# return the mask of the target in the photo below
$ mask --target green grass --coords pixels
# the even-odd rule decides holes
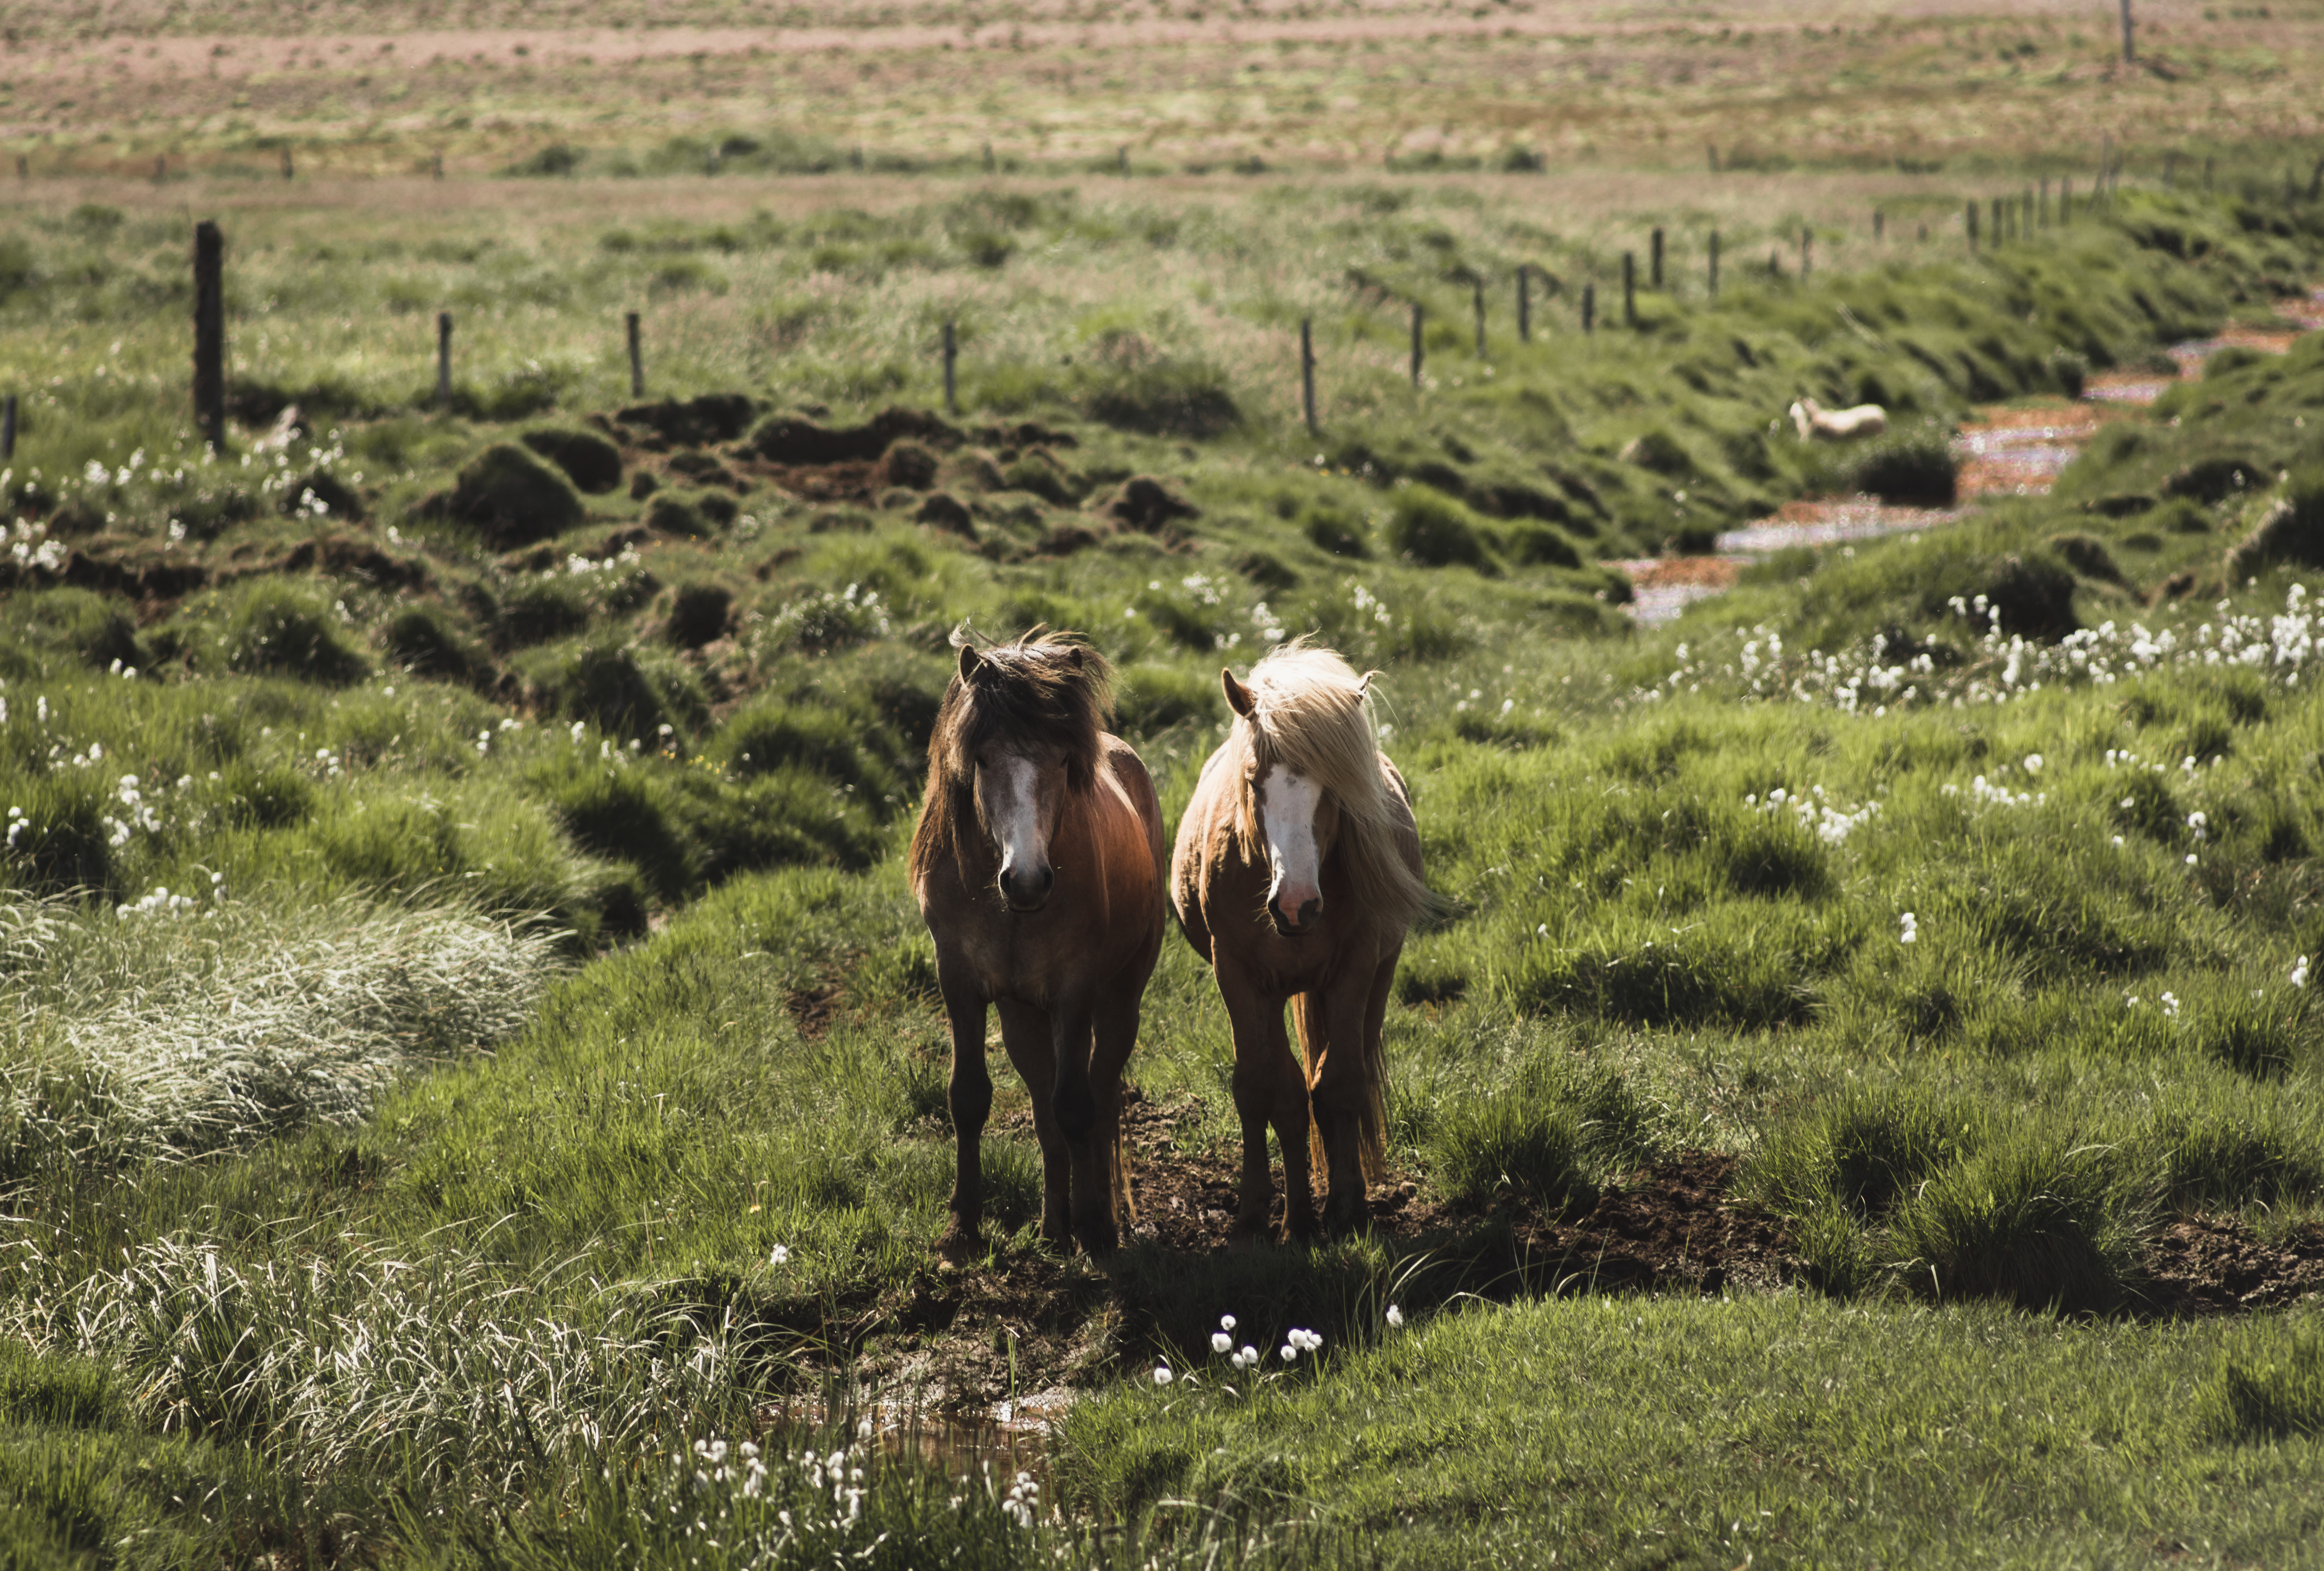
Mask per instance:
[[[1635,335],[1545,330],[1480,363],[1457,332],[1418,402],[1397,382],[1400,321],[1341,255],[1442,327],[1465,293],[1441,264],[1560,259],[1555,241],[1440,191],[1377,213],[1335,188],[1253,197],[1334,262],[1295,296],[1223,218],[1178,222],[1135,193],[687,230],[558,257],[546,230],[482,249],[466,285],[542,340],[522,357],[484,332],[454,414],[419,408],[420,388],[362,335],[316,327],[414,285],[416,250],[353,258],[328,302],[254,245],[237,285],[244,382],[298,396],[316,429],[205,464],[152,394],[182,346],[124,312],[122,359],[40,393],[7,486],[58,537],[14,528],[0,609],[0,1503],[31,1564],[134,1539],[157,1563],[263,1553],[320,1562],[751,1557],[814,1493],[789,1452],[849,1442],[857,1406],[974,1391],[1026,1337],[1086,1392],[1062,1427],[1044,1499],[1066,1518],[1012,1527],[1006,1481],[866,1459],[864,1515],[784,1551],[962,1560],[2297,1559],[2313,1496],[2314,1342],[2303,1316],[2153,1324],[2144,1245],[2189,1212],[2293,1231],[2324,1203],[2323,1030],[2297,967],[2323,951],[2314,791],[2324,703],[2302,580],[2313,342],[2280,359],[2221,359],[2163,418],[2110,426],[2048,497],[1992,506],[1927,536],[1785,556],[1664,633],[1635,633],[1600,561],[1753,517],[1787,496],[1851,482],[1823,451],[1764,434],[1784,402],[1878,398],[1912,423],[1875,455],[1892,490],[1941,478],[1930,434],[1976,400],[2048,392],[2079,355],[2095,368],[2263,311],[2316,253],[2312,214],[2127,191],[2115,217],[2010,248],[1976,267],[1932,259],[1655,301]],[[1408,940],[1388,1024],[1389,1161],[1442,1226],[1419,1240],[1211,1255],[1129,1247],[1108,1276],[1047,1258],[1034,1238],[1039,1168],[1010,1075],[985,1148],[995,1245],[970,1272],[1042,1284],[1012,1307],[951,1297],[945,1029],[898,852],[950,665],[947,635],[1041,622],[1086,630],[1123,671],[1121,725],[1175,818],[1223,721],[1216,668],[1310,630],[1380,670],[1385,745],[1409,779],[1442,911]],[[1048,427],[893,446],[866,495],[819,501],[711,471],[742,460],[721,442],[631,443],[627,479],[537,483],[567,447],[517,443],[626,400],[625,367],[572,346],[673,254],[771,325],[838,269],[862,287],[816,307],[825,327],[723,333],[682,393],[756,390],[753,418],[830,425],[935,400],[914,335],[954,307],[973,351],[964,422]],[[1600,1299],[1587,1262],[1528,1255],[1517,1222],[1650,1184],[1651,1165],[1706,1152],[1740,1160],[1739,1192],[1782,1219],[1805,1282],[1729,1300]],[[61,216],[28,225],[5,363],[88,365],[88,331],[179,242],[156,224]],[[1198,957],[1173,941],[1151,984],[1130,1078],[1182,1112],[1146,1163],[1231,1157],[1231,1034]],[[1323,436],[1296,427],[1266,345],[1312,310],[1337,367]],[[46,550],[205,573],[166,594],[52,584]],[[761,1445],[772,1483],[701,1491],[695,1441]],[[1222,1312],[1263,1343],[1268,1378],[1232,1380],[1209,1339]],[[1148,475],[1197,510],[1149,528],[1110,500]],[[967,512],[973,536],[914,521],[931,484]],[[1174,303],[1179,269],[1217,280],[1200,313]],[[1291,1329],[1324,1337],[1321,1360],[1279,1361]]]

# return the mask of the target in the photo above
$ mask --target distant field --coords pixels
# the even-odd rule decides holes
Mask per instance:
[[[388,29],[371,7],[60,5],[12,20],[0,61],[0,151],[23,154],[37,171],[147,172],[154,159],[264,178],[286,142],[315,173],[403,173],[441,156],[455,172],[491,170],[558,144],[584,151],[599,169],[683,138],[697,168],[726,137],[788,138],[791,162],[972,170],[991,152],[1005,168],[1082,169],[1127,156],[1133,171],[1523,165],[1628,170],[1707,169],[1713,148],[1728,166],[2086,168],[2105,135],[2130,147],[2144,168],[2170,147],[2195,152],[2317,134],[2311,84],[2324,23],[2315,6],[2142,6],[2142,64],[2123,68],[2112,10],[2103,5],[1849,7],[1377,5],[1206,6],[711,5],[604,10],[483,5],[407,8]]]

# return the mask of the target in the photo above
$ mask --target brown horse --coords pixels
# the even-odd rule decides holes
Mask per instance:
[[[1235,1049],[1233,1092],[1243,1131],[1243,1175],[1234,1236],[1252,1238],[1267,1231],[1272,1188],[1266,1135],[1271,1123],[1284,1155],[1286,1231],[1300,1236],[1314,1232],[1312,1170],[1321,1168],[1328,1184],[1324,1222],[1335,1230],[1362,1226],[1369,1215],[1364,1181],[1379,1176],[1383,1160],[1384,1086],[1381,1029],[1393,974],[1408,926],[1433,901],[1424,881],[1418,837],[1403,779],[1378,747],[1367,702],[1368,683],[1333,651],[1293,644],[1260,660],[1245,685],[1222,670],[1224,694],[1237,718],[1228,739],[1209,758],[1180,825],[1171,870],[1172,899],[1187,938],[1212,965],[1230,1016]],[[1306,1064],[1292,1058],[1282,1015],[1289,999]]]
[[[1100,655],[1077,642],[1037,632],[1016,643],[979,650],[964,641],[931,740],[928,782],[908,860],[912,888],[936,947],[938,979],[953,1041],[949,1101],[955,1129],[957,1170],[943,1252],[957,1260],[980,1247],[982,1195],[979,1140],[993,1098],[984,1045],[987,1006],[998,1006],[1005,1050],[1029,1090],[1043,1165],[1042,1234],[1054,1242],[1074,1236],[1093,1254],[1114,1248],[1120,1211],[1133,1205],[1120,1149],[1120,1075],[1138,1037],[1142,993],[1158,957],[1165,923],[1160,812],[1148,776],[1131,748],[1102,729],[1111,711],[1111,669]]]

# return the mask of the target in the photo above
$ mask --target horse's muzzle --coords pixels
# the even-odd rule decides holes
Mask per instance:
[[[1322,907],[1321,898],[1313,898],[1299,905],[1296,922],[1286,919],[1279,907],[1270,905],[1268,914],[1275,930],[1280,936],[1295,938],[1304,936],[1314,930],[1320,917]]]
[[[1042,910],[1055,885],[1054,868],[1043,868],[1036,873],[1026,873],[1012,868],[1003,869],[999,876],[999,888],[1010,911],[1019,914],[1030,914]]]

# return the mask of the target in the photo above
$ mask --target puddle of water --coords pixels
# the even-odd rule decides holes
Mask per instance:
[[[2200,375],[2204,361],[2222,347],[2242,346],[2281,354],[2302,335],[2324,329],[2324,287],[2304,299],[2276,302],[2276,316],[2297,325],[2294,330],[2231,327],[2216,336],[2173,345],[2164,351],[2179,368],[2176,378],[2145,371],[2105,372],[2089,379],[2080,402],[1983,409],[1950,440],[1959,464],[1959,492],[1969,506],[1983,496],[2044,494],[2099,427],[2153,402],[2172,385]],[[1630,578],[1635,591],[1629,611],[1640,626],[1660,626],[1675,619],[1686,605],[1731,588],[1743,565],[1793,546],[1820,547],[1934,528],[1960,520],[1968,507],[1932,509],[1889,506],[1869,496],[1787,502],[1774,517],[1718,536],[1715,556],[1609,562]]]
[[[937,1411],[916,1402],[885,1400],[867,1403],[849,1419],[858,1438],[875,1442],[890,1456],[908,1456],[936,1465],[948,1474],[973,1475],[988,1466],[1003,1480],[1025,1472],[1046,1485],[1048,1471],[1048,1445],[1056,1425],[1071,1405],[1071,1392],[1056,1389],[979,1408]],[[782,1430],[816,1430],[827,1428],[835,1416],[821,1398],[804,1397],[761,1408],[758,1416],[761,1425]]]
[[[1748,558],[1738,555],[1618,560],[1608,564],[1630,578],[1634,597],[1628,609],[1635,620],[1644,626],[1659,626],[1673,620],[1688,603],[1731,589]]]

